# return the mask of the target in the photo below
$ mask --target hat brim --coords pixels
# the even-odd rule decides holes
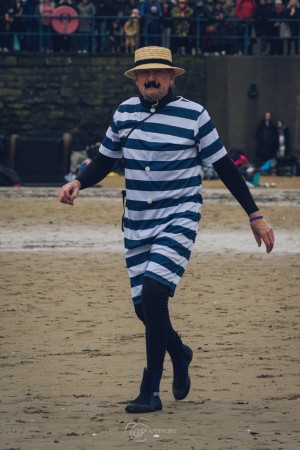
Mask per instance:
[[[172,66],[169,66],[165,64],[154,63],[150,63],[148,64],[143,64],[129,70],[124,73],[125,76],[129,78],[134,79],[136,78],[136,71],[144,70],[149,69],[172,69],[174,72],[175,77],[182,75],[185,73],[185,69]]]

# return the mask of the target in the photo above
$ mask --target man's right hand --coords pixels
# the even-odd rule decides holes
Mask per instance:
[[[66,204],[73,205],[74,203],[75,198],[78,196],[81,184],[78,180],[73,180],[72,182],[68,183],[61,188],[59,195],[59,201],[62,203]]]

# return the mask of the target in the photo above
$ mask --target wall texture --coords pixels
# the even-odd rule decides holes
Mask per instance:
[[[116,107],[122,101],[136,93],[135,84],[123,76],[124,71],[132,65],[132,57],[101,57],[82,55],[12,55],[0,54],[0,134],[8,135],[15,133],[28,140],[57,139],[65,132],[71,132],[74,137],[73,147],[77,150],[102,139]],[[300,57],[225,57],[211,56],[207,57],[179,56],[175,58],[175,65],[186,68],[187,74],[176,79],[176,93],[203,104],[208,110],[227,148],[238,147],[252,157],[255,147],[255,129],[266,111],[270,111],[274,119],[281,118],[290,126],[294,153],[300,156]],[[247,94],[249,86],[253,83],[257,84],[258,94],[257,99],[250,99]]]
[[[300,56],[283,57],[279,56],[255,57],[242,57],[228,56],[224,58],[212,57],[207,57],[207,107],[214,120],[219,132],[228,148],[240,148],[248,154],[253,155],[255,148],[255,133],[259,122],[263,117],[265,112],[269,111],[275,121],[281,118],[290,128],[293,153],[299,157],[300,153]],[[255,84],[257,88],[257,99],[249,98],[248,91],[251,84]]]
[[[16,133],[26,138],[37,138],[42,139],[57,138],[65,132],[70,132],[74,137],[74,144],[78,150],[82,147],[102,139],[118,104],[137,92],[134,82],[123,76],[124,71],[132,66],[132,57],[110,57],[106,58],[90,57],[84,55],[66,56],[46,56],[42,55],[34,56],[4,56],[0,55],[0,134],[9,134]],[[198,100],[203,97],[205,90],[205,60],[195,60],[187,61],[190,69],[188,76],[178,83],[178,91],[182,95]]]

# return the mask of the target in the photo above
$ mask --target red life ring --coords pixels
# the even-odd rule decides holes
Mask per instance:
[[[52,13],[53,17],[51,21],[52,28],[57,32],[61,34],[70,34],[74,32],[78,28],[79,24],[79,15],[75,9],[70,6],[65,6],[63,5],[56,8]]]

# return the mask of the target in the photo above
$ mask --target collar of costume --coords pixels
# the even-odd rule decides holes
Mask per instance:
[[[171,88],[169,88],[169,90],[165,97],[164,97],[158,101],[153,102],[153,101],[150,102],[147,100],[141,95],[139,97],[141,102],[144,107],[152,112],[154,112],[161,109],[169,103],[175,100],[176,99]]]

